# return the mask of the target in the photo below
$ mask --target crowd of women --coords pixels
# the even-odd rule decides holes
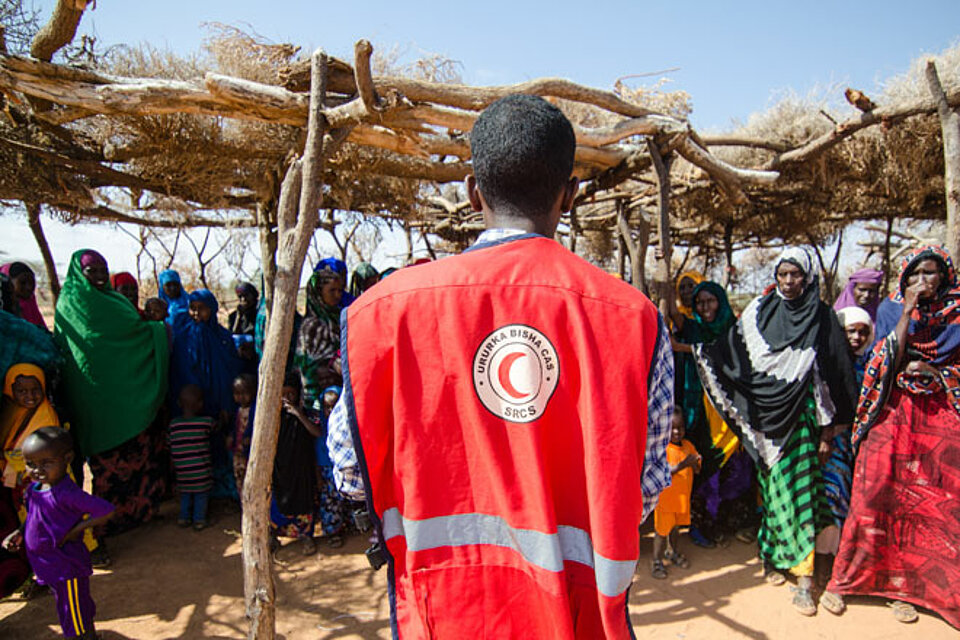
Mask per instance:
[[[820,607],[842,614],[847,594],[890,598],[898,621],[916,620],[915,604],[935,611],[960,628],[960,447],[960,288],[950,255],[936,246],[920,248],[905,257],[888,296],[882,292],[883,273],[868,268],[855,272],[832,308],[822,301],[817,263],[804,248],[789,248],[776,260],[771,285],[737,316],[723,287],[693,271],[682,274],[663,308],[672,326],[676,365],[676,401],[690,439],[703,458],[693,492],[690,537],[704,548],[727,544],[731,538],[757,544],[767,582],[778,586],[794,576],[792,606],[810,616]],[[255,413],[257,363],[262,350],[265,315],[257,288],[247,282],[236,286],[237,306],[221,326],[217,299],[208,289],[186,292],[175,270],[159,274],[157,296],[140,303],[137,280],[128,273],[110,274],[105,258],[93,250],[73,254],[50,332],[36,302],[34,273],[20,262],[0,268],[3,298],[0,319],[0,371],[5,374],[0,436],[4,454],[0,509],[0,537],[19,523],[26,477],[19,447],[27,435],[41,426],[61,425],[74,433],[79,456],[89,467],[94,493],[118,507],[109,528],[87,542],[100,562],[108,562],[102,538],[151,519],[173,488],[166,429],[183,411],[181,391],[196,388],[203,414],[219,425],[210,436],[211,499],[237,505]],[[351,507],[334,489],[325,443],[325,419],[339,396],[342,381],[339,356],[341,310],[384,276],[364,262],[348,281],[345,263],[331,258],[318,264],[306,287],[306,314],[296,316],[284,386],[271,509],[275,545],[282,536],[299,539],[304,553],[314,552],[317,525],[331,545],[341,545]],[[0,555],[0,594],[6,595],[30,574],[22,557]]]
[[[0,421],[3,484],[0,488],[0,537],[19,526],[24,517],[23,492],[30,482],[20,450],[25,438],[41,427],[56,426],[70,430],[77,449],[72,474],[79,481],[88,468],[94,494],[111,502],[117,510],[106,526],[86,540],[96,565],[109,564],[105,539],[158,517],[159,504],[177,490],[177,455],[171,456],[170,425],[199,416],[213,424],[199,460],[208,467],[209,479],[195,484],[220,510],[237,510],[254,421],[258,363],[266,317],[257,287],[243,282],[236,287],[237,306],[221,325],[217,298],[206,288],[187,293],[176,270],[159,273],[156,297],[141,302],[138,281],[129,273],[110,274],[106,259],[93,249],[74,252],[56,304],[52,332],[36,301],[36,277],[27,265],[16,261],[0,268],[0,371],[4,384]],[[360,265],[348,283],[345,263],[330,258],[318,265],[308,284],[306,315],[297,317],[297,330],[293,337],[272,487],[271,521],[276,546],[284,536],[298,538],[305,554],[316,551],[315,525],[330,545],[339,546],[348,527],[350,506],[335,491],[325,445],[325,416],[337,400],[342,382],[338,356],[340,310],[377,281],[381,275],[367,263]],[[31,572],[24,556],[0,550],[0,598],[25,583]],[[207,524],[205,515],[185,523],[182,510],[180,522],[201,529]],[[183,404],[186,396],[199,399],[197,410]]]
[[[708,548],[732,538],[757,543],[767,582],[779,586],[794,576],[792,604],[802,615],[815,615],[818,605],[839,616],[845,609],[844,595],[887,597],[897,621],[917,620],[916,605],[934,611],[955,627],[960,627],[960,448],[960,288],[951,258],[941,247],[929,246],[912,251],[903,260],[889,296],[881,294],[883,273],[865,268],[853,274],[832,309],[822,301],[817,263],[804,248],[788,248],[775,262],[772,284],[736,317],[721,286],[692,271],[679,276],[675,294],[665,302],[672,323],[677,375],[676,399],[690,439],[704,458],[691,503],[691,539]]]

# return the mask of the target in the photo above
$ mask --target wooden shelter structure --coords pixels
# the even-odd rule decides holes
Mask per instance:
[[[509,93],[537,94],[555,102],[571,116],[577,137],[576,172],[582,183],[575,209],[562,221],[565,240],[572,249],[593,235],[615,241],[636,285],[645,287],[646,251],[655,238],[662,282],[670,280],[672,244],[677,243],[731,256],[739,246],[800,237],[815,243],[852,219],[942,218],[947,209],[951,251],[957,256],[957,148],[948,149],[946,162],[928,149],[951,141],[960,99],[960,83],[954,74],[944,84],[930,74],[931,93],[865,109],[842,122],[803,123],[779,135],[760,136],[747,130],[731,136],[700,136],[679,112],[658,112],[639,93],[599,90],[552,77],[503,87],[474,87],[407,76],[373,74],[371,44],[359,40],[350,63],[316,51],[309,60],[297,60],[295,46],[265,44],[229,28],[213,51],[218,69],[152,52],[127,50],[96,68],[51,63],[53,52],[72,38],[86,1],[60,0],[49,25],[35,38],[33,57],[9,54],[0,39],[0,199],[25,202],[53,284],[57,275],[40,226],[40,205],[69,221],[98,220],[162,227],[228,226],[257,227],[260,239],[269,315],[250,465],[244,490],[243,545],[245,588],[251,638],[273,638],[274,590],[268,543],[269,488],[277,437],[280,394],[300,277],[310,237],[319,225],[330,225],[332,209],[346,209],[398,219],[462,247],[482,228],[480,217],[432,186],[461,181],[470,171],[469,133],[481,109]],[[914,138],[922,140],[924,152],[895,155]]]

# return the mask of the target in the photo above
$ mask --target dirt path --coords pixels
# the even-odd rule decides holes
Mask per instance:
[[[113,539],[110,549],[115,563],[109,570],[97,571],[92,580],[98,626],[105,640],[187,638],[245,638],[238,515],[224,516],[203,533],[177,528],[172,503],[165,508],[166,519]],[[751,638],[758,639],[802,638],[806,640],[864,638],[879,639],[956,640],[959,634],[937,616],[923,612],[916,625],[897,624],[882,600],[857,599],[841,619],[823,611],[806,620],[791,609],[788,587],[771,588],[762,582],[754,547],[734,542],[729,548],[713,550],[684,549],[693,564],[689,570],[672,570],[668,581],[650,579],[645,563],[631,590],[631,619],[640,637],[649,636],[651,626],[660,640]],[[304,559],[295,545],[280,551],[278,570],[278,637],[286,640],[390,637],[385,571],[371,572],[362,554],[366,541],[355,537],[344,548],[334,551],[321,542],[319,554]],[[0,601],[0,638],[46,640],[60,637],[51,595],[28,602]],[[644,539],[643,553],[649,553],[650,537]]]

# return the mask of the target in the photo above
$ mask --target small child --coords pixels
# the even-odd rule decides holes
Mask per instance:
[[[201,415],[203,408],[203,391],[197,384],[187,384],[180,390],[179,399],[182,415],[170,421],[168,436],[171,457],[181,500],[180,515],[178,521],[179,526],[188,528],[191,524],[198,531],[207,527],[207,510],[210,492],[213,484],[211,467],[210,438],[214,423],[212,418]]]
[[[257,382],[255,376],[248,374],[241,374],[234,379],[232,387],[234,400],[238,407],[233,422],[233,430],[227,437],[227,447],[232,456],[234,476],[238,495],[242,498],[243,492],[243,486],[249,454],[255,411],[255,400],[257,389]]]
[[[146,300],[144,304],[144,314],[147,319],[153,321],[164,321],[168,316],[168,305],[166,301],[156,297],[153,297]]]
[[[29,473],[35,481],[26,491],[27,517],[23,527],[4,538],[3,546],[12,552],[24,547],[39,584],[49,585],[55,594],[58,615],[64,638],[96,639],[94,620],[96,608],[90,593],[91,562],[89,552],[81,540],[84,531],[105,523],[113,514],[114,506],[105,500],[87,494],[68,477],[67,468],[73,457],[73,442],[68,432],[58,427],[42,427],[31,434],[24,442],[22,450]]]
[[[690,522],[690,500],[694,473],[700,473],[701,459],[692,443],[684,439],[685,431],[683,412],[679,407],[675,407],[672,418],[670,441],[666,450],[666,456],[672,477],[671,483],[660,495],[654,514],[655,535],[653,545],[652,577],[663,580],[668,576],[663,560],[668,560],[673,565],[682,568],[689,568],[689,562],[678,550],[678,530],[680,526],[688,526]],[[670,549],[665,552],[665,547],[668,542]]]

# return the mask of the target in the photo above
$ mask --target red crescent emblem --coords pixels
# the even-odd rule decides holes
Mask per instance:
[[[530,394],[518,391],[513,385],[510,380],[510,371],[514,363],[519,359],[527,356],[527,354],[522,352],[515,352],[504,357],[498,368],[498,380],[505,391],[511,396],[516,399],[522,399]]]

